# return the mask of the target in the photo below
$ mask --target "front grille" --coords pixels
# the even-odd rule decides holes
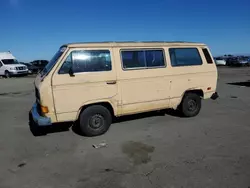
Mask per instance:
[[[25,67],[17,67],[17,70],[25,70]]]

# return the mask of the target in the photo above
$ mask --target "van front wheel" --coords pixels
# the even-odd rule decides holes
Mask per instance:
[[[112,118],[111,114],[109,110],[103,106],[99,105],[95,105],[87,108],[81,113],[80,118],[80,128],[83,134],[87,136],[96,136],[104,134],[109,128],[111,124],[112,120]]]
[[[201,97],[195,93],[187,93],[183,98],[182,102],[180,106],[180,109],[183,115],[183,116],[188,117],[193,117],[199,114],[201,107]]]

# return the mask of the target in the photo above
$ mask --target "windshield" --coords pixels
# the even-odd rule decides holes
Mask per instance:
[[[2,62],[6,65],[19,64],[17,60],[15,59],[2,59]]]
[[[41,73],[41,77],[43,77],[43,76],[48,74],[54,66],[55,65],[57,61],[61,56],[64,52],[66,48],[67,47],[63,47],[58,51],[57,52],[45,67]]]

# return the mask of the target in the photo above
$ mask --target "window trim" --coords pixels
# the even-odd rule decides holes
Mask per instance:
[[[121,67],[123,71],[138,70],[152,69],[165,68],[167,67],[166,55],[165,50],[164,48],[130,48],[132,49],[127,48],[125,49],[120,49],[119,51],[120,55]],[[150,51],[151,49],[151,51],[156,50],[161,50],[163,53],[164,66],[146,67],[142,67],[128,68],[124,68],[123,60],[122,55],[122,51],[146,51],[146,50]]]
[[[202,48],[202,52],[207,63],[208,64],[214,64],[214,61],[208,49],[209,48]],[[211,61],[212,62],[208,62],[206,55],[204,52],[204,50],[206,50]],[[221,60],[223,60],[222,58]]]
[[[71,60],[73,65],[74,65],[73,62],[73,60],[72,53],[76,51],[108,51],[110,56],[110,60],[111,68],[110,70],[100,71],[79,72],[74,72],[74,74],[79,74],[94,73],[109,72],[113,70],[113,64],[112,60],[113,62],[112,55],[112,50],[108,49],[76,49],[72,48],[72,50],[69,50],[67,55],[67,53],[66,52],[65,57],[65,59],[63,56],[63,61],[60,67],[57,72],[58,75],[64,75],[69,73],[60,73],[60,71],[62,67],[69,55],[71,56]]]
[[[60,63],[61,65],[57,67],[59,67],[57,73],[59,75],[70,74],[68,73],[60,73],[61,70],[65,62],[69,55],[70,56],[71,56],[70,59],[71,57],[71,62],[72,60],[72,53],[71,55],[72,52],[73,51],[69,51],[65,53],[64,51],[65,54],[63,55],[62,60]]]
[[[200,53],[199,48],[195,47],[179,47],[181,48],[175,47],[170,47],[172,48],[168,48],[169,57],[170,59],[170,63],[171,67],[180,67],[195,66],[202,66],[204,64]],[[179,65],[173,66],[171,59],[170,49],[196,49],[200,58],[201,62],[201,64],[195,65]],[[176,58],[176,53],[175,55],[175,60]]]

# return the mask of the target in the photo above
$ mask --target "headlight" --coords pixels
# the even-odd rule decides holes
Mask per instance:
[[[11,67],[10,70],[14,70],[16,69]]]

